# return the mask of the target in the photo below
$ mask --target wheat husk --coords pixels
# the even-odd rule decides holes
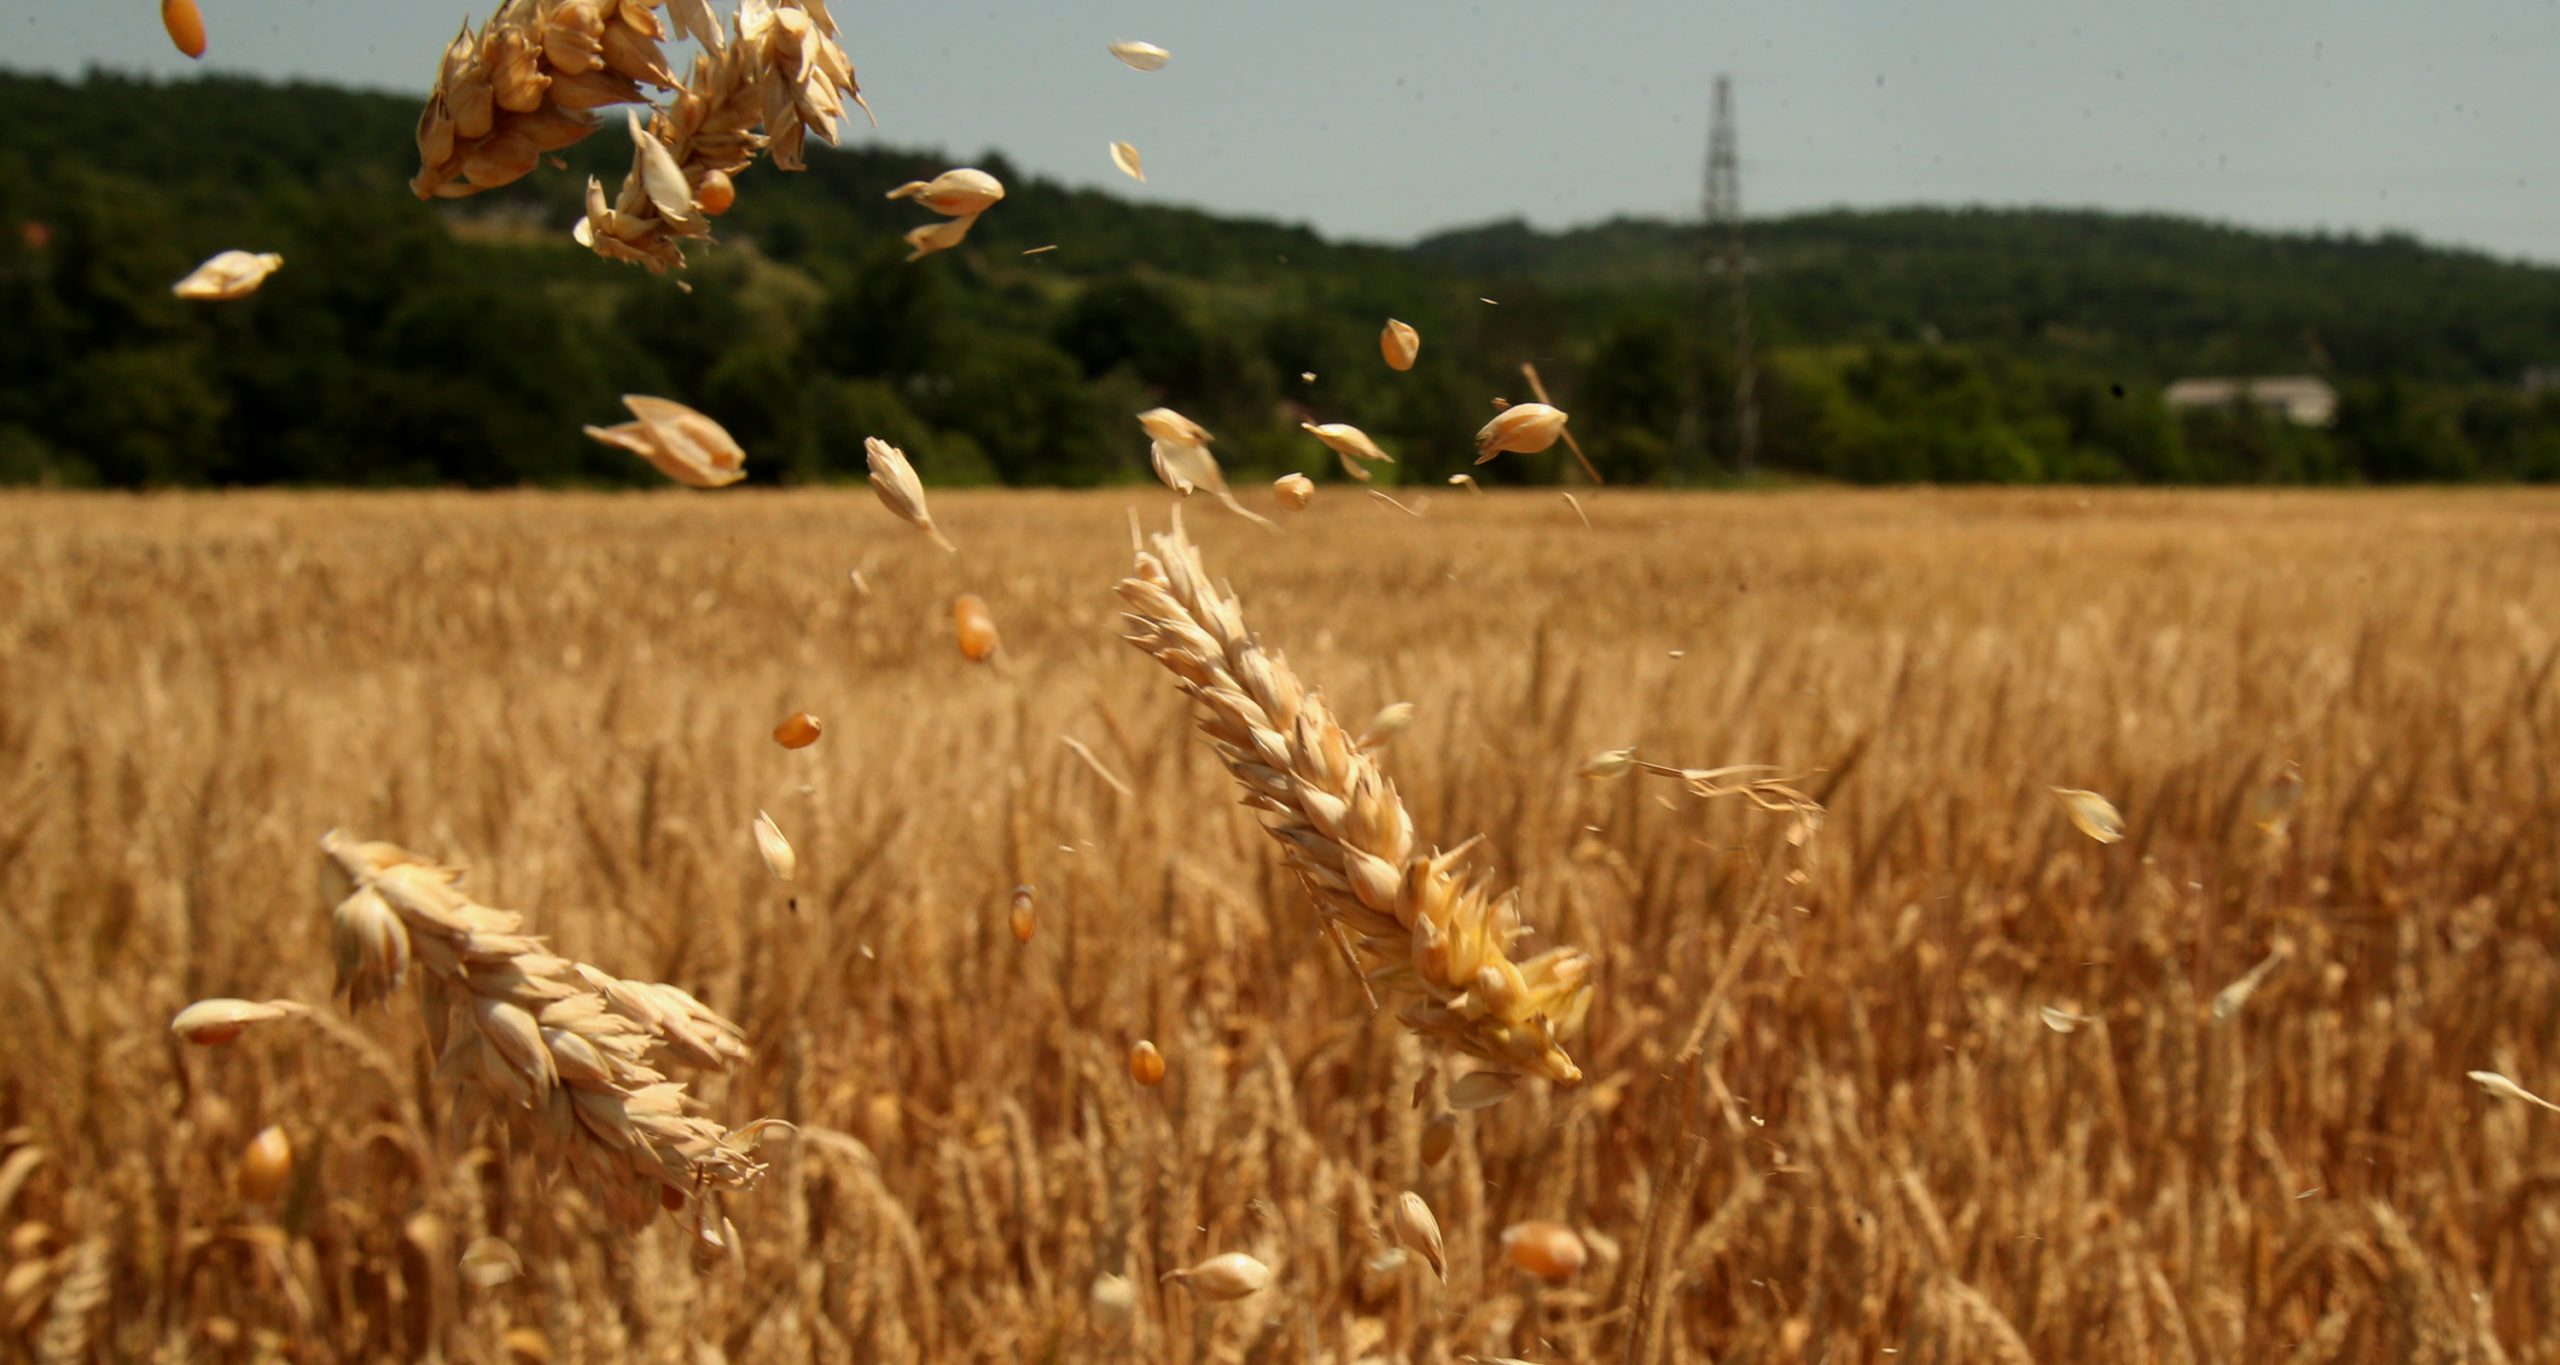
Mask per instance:
[[[1233,495],[1215,458],[1204,444],[1159,438],[1150,445],[1151,466],[1165,485],[1186,497],[1196,490],[1206,489],[1231,511],[1267,528],[1273,528],[1272,522],[1242,505]],[[1141,414],[1141,421],[1146,423],[1147,415]]]
[[[1476,434],[1477,463],[1482,464],[1505,452],[1528,454],[1542,453],[1556,442],[1564,430],[1569,415],[1551,405],[1533,402],[1507,405]]]
[[[212,998],[192,1003],[171,1019],[171,1031],[187,1041],[204,1046],[214,1046],[234,1041],[250,1027],[309,1015],[309,1008],[295,1001],[280,999],[259,1002],[230,998]]]
[[[1202,1298],[1218,1301],[1238,1299],[1260,1291],[1269,1284],[1270,1270],[1263,1262],[1246,1253],[1232,1252],[1214,1256],[1193,1266],[1168,1272],[1160,1278],[1165,1282],[1180,1285]]]
[[[2069,820],[2084,835],[2100,843],[2116,843],[2125,836],[2125,822],[2117,809],[2105,796],[2090,790],[2054,787],[2049,789],[2062,805]]]
[[[645,395],[624,395],[622,400],[637,420],[609,427],[585,426],[584,433],[597,441],[638,455],[670,478],[691,487],[713,490],[743,480],[746,454],[737,441],[717,421],[681,403]]]
[[[1134,40],[1119,40],[1108,45],[1108,49],[1115,58],[1132,69],[1142,72],[1153,72],[1161,69],[1171,61],[1171,54],[1167,49],[1149,42]]]
[[[977,220],[978,215],[973,213],[941,222],[924,224],[905,232],[903,239],[911,249],[904,261],[911,263],[924,257],[954,248],[962,243]]]
[[[903,451],[876,437],[866,437],[864,442],[869,473],[868,481],[883,505],[915,527],[948,553],[957,554],[956,547],[936,526],[927,507],[923,485]]]
[[[1315,437],[1335,453],[1342,467],[1350,477],[1363,482],[1370,481],[1372,477],[1361,461],[1395,464],[1394,460],[1358,427],[1337,423],[1325,424],[1301,423],[1301,428]]]
[[[270,275],[283,265],[281,254],[226,250],[208,259],[172,286],[172,293],[179,298],[200,301],[226,301],[239,299],[256,292]]]
[[[1390,1224],[1400,1245],[1422,1256],[1442,1283],[1447,1281],[1447,1268],[1441,1230],[1435,1215],[1420,1195],[1408,1190],[1399,1195],[1392,1206]]]
[[[960,168],[944,172],[930,181],[911,181],[888,191],[885,197],[892,200],[911,199],[933,212],[950,217],[969,217],[983,212],[1005,197],[1005,188],[998,179],[985,171],[974,168]]]

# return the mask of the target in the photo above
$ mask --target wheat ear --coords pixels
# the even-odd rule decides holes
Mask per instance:
[[[442,1075],[467,1099],[477,1099],[529,1129],[538,1159],[565,1168],[627,1226],[641,1226],[662,1207],[685,1213],[700,1257],[717,1258],[733,1244],[734,1231],[718,1211],[716,1195],[753,1187],[764,1171],[753,1150],[765,1120],[731,1132],[690,1112],[686,1088],[658,1068],[669,1060],[716,1071],[750,1056],[737,1027],[676,986],[623,979],[547,952],[543,939],[521,933],[522,916],[477,903],[456,887],[460,873],[392,844],[353,840],[333,831],[322,839],[323,852],[353,887],[332,913],[339,990],[356,1009],[390,996],[414,964],[420,967],[421,1006]]]
[[[633,118],[634,163],[614,200],[606,201],[600,183],[591,178],[577,239],[599,255],[643,265],[656,273],[683,267],[680,240],[709,240],[709,219],[728,211],[736,195],[733,181],[762,151],[783,171],[804,170],[804,144],[811,131],[834,143],[847,98],[870,113],[824,0],[768,0],[739,6],[734,34],[724,39],[707,0],[690,0],[678,20],[704,50],[666,108],[654,110],[645,129]]]
[[[1332,930],[1346,930],[1371,965],[1366,981],[1405,1001],[1398,1017],[1413,1030],[1515,1071],[1572,1086],[1583,1073],[1556,1039],[1578,1026],[1589,1005],[1591,959],[1564,946],[1515,963],[1509,951],[1523,933],[1516,892],[1496,897],[1454,868],[1469,845],[1425,856],[1416,852],[1411,819],[1391,782],[1315,693],[1246,630],[1236,600],[1214,587],[1177,517],[1171,534],[1154,536],[1118,589],[1133,627],[1128,639],[1170,670],[1199,708],[1200,726],[1247,794],[1243,803],[1270,816],[1266,824]]]
[[[422,165],[410,188],[422,199],[466,196],[497,188],[534,171],[543,154],[580,142],[599,127],[593,109],[646,101],[643,86],[676,87],[659,44],[666,34],[650,3],[614,4],[588,0],[507,0],[476,34],[466,29],[449,44],[415,134]]]

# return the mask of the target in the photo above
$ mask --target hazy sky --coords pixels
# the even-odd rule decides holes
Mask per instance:
[[[1333,234],[1392,240],[1508,215],[1555,227],[1622,214],[1695,215],[1713,73],[1735,77],[1745,208],[1754,215],[1834,205],[1993,203],[2156,209],[2267,226],[2367,231],[2394,228],[2516,256],[2560,262],[2560,1],[2072,4],[2064,0],[1975,0],[1968,4],[1714,3],[1709,0],[1270,0],[1012,0],[1008,3],[832,3],[882,128],[849,136],[945,147],[964,160],[995,147],[1029,170],[1123,194],[1307,221]],[[213,68],[421,92],[463,6],[417,0],[205,0]],[[191,66],[161,37],[152,0],[0,0],[0,66],[74,73],[91,64],[174,74]],[[1173,50],[1172,66],[1148,75],[1121,68],[1103,49],[1115,37],[1147,38]],[[1142,149],[1151,183],[1120,179],[1103,150],[1115,138]]]

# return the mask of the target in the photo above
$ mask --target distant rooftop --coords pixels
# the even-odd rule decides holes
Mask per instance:
[[[2333,387],[2315,376],[2286,376],[2193,377],[2176,380],[2164,390],[2165,405],[2178,411],[2250,407],[2276,414],[2297,425],[2316,426],[2326,425],[2335,414],[2337,399]]]

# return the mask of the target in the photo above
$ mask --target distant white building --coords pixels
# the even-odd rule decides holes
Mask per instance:
[[[2328,383],[2314,376],[2260,376],[2252,377],[2190,377],[2172,382],[2163,393],[2164,402],[2172,411],[2255,409],[2302,426],[2324,426],[2333,418],[2337,404],[2336,392]]]

